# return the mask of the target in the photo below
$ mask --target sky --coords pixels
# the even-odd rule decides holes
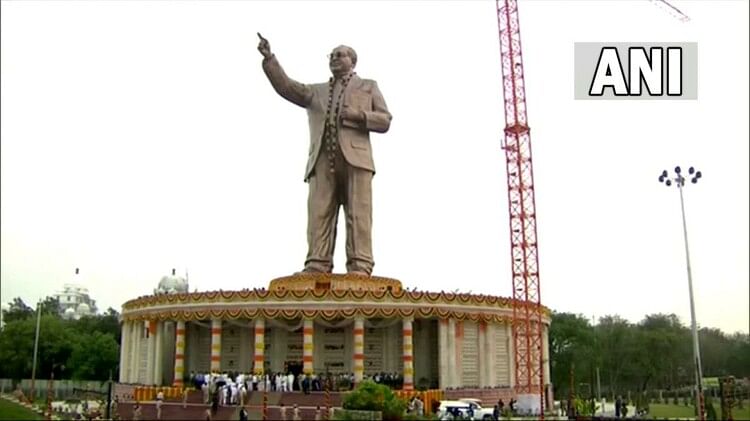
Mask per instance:
[[[301,270],[306,253],[306,185],[303,180],[309,140],[306,111],[278,97],[262,72],[256,32],[262,33],[291,78],[313,84],[329,78],[326,55],[338,44],[348,44],[358,51],[357,74],[377,81],[393,117],[389,133],[372,135],[375,165],[373,222],[374,275],[397,278],[408,288],[511,296],[510,247],[504,151],[500,148],[504,121],[497,21],[494,1],[417,1],[296,2],[106,1],[2,1],[1,26],[0,299],[4,304],[19,296],[31,304],[73,282],[86,286],[102,311],[151,292],[172,268],[189,277],[190,291],[266,287],[271,279]],[[691,20],[683,23],[649,0],[597,1],[520,1],[519,9],[535,182],[542,303],[551,309],[595,318],[617,314],[635,323],[652,313],[676,313],[687,326],[690,321],[687,270],[678,190],[658,183],[660,171],[678,166],[701,169],[704,178],[684,191],[697,321],[700,326],[748,333],[749,295],[748,3],[743,1],[673,1]],[[574,42],[696,42],[698,46],[698,99],[657,101],[574,100]],[[344,247],[337,247],[334,272],[344,272]],[[344,226],[339,226],[339,244],[344,245]]]

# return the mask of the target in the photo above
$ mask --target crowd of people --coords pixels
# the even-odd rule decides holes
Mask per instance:
[[[203,391],[204,399],[208,403],[211,397],[218,392],[220,403],[227,405],[242,404],[247,394],[254,391],[285,392],[300,391],[304,393],[328,391],[351,391],[355,383],[354,373],[295,374],[290,371],[284,373],[269,373],[262,375],[232,372],[218,373],[199,373],[191,372],[188,381],[195,389]],[[383,384],[394,389],[400,389],[403,384],[403,376],[397,373],[387,373],[383,372],[368,376],[363,376],[365,380],[370,379],[379,384]]]

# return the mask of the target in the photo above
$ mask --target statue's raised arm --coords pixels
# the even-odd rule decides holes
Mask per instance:
[[[313,94],[312,90],[306,85],[296,81],[288,77],[271,50],[269,41],[263,37],[259,32],[257,34],[260,40],[257,48],[264,58],[263,61],[263,69],[276,92],[284,98],[295,104],[306,108],[310,104]]]

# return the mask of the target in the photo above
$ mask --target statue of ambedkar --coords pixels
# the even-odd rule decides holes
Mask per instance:
[[[333,75],[327,82],[315,84],[303,84],[288,77],[270,48],[270,43],[258,33],[260,40],[258,48],[263,57],[262,67],[275,91],[285,99],[307,110],[310,135],[309,157],[304,178],[309,185],[307,238],[309,246],[303,273],[332,273],[339,207],[343,205],[346,222],[346,273],[370,276],[374,266],[371,231],[372,223],[372,196],[371,183],[375,171],[371,149],[370,132],[384,133],[388,131],[392,117],[388,110],[384,99],[375,81],[361,78],[353,71],[357,62],[357,53],[350,47],[341,45],[333,49],[329,57],[329,67]]]

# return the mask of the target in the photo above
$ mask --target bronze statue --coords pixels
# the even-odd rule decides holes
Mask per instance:
[[[304,179],[309,185],[307,238],[309,247],[303,273],[332,273],[333,259],[339,206],[343,206],[346,220],[346,234],[347,273],[370,276],[374,264],[371,241],[372,211],[371,181],[375,172],[369,135],[371,131],[384,133],[388,131],[392,117],[376,82],[368,79],[361,79],[353,70],[357,62],[356,52],[350,47],[342,45],[335,48],[329,56],[329,67],[333,75],[327,83],[303,84],[288,77],[271,51],[269,42],[258,33],[260,40],[258,49],[263,56],[262,67],[276,92],[287,100],[307,110],[310,134],[309,156]]]

